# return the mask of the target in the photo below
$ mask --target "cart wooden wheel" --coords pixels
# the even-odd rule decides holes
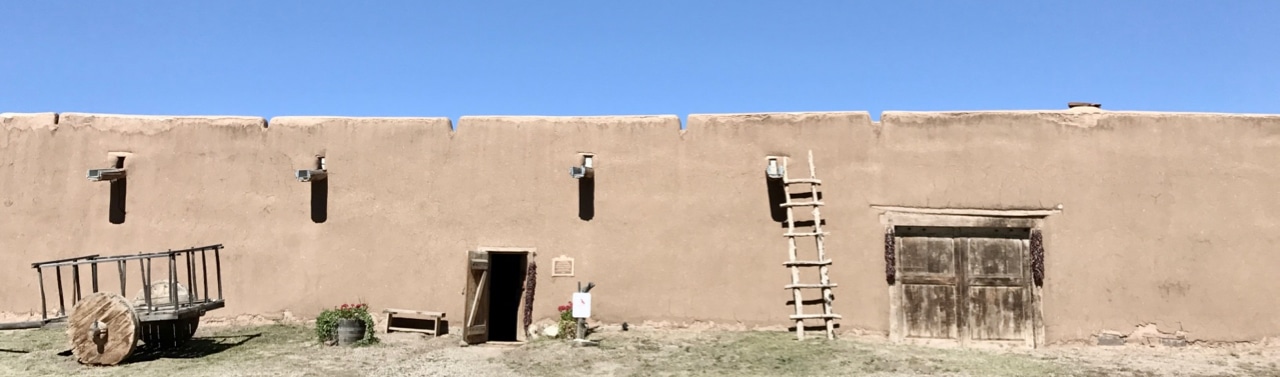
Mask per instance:
[[[115,293],[98,292],[85,297],[75,305],[67,323],[67,330],[73,353],[80,363],[94,365],[115,365],[127,359],[134,352],[139,336],[138,331],[140,327],[139,319],[129,302],[123,297]]]

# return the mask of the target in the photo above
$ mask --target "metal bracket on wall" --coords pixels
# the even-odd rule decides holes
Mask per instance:
[[[327,171],[325,163],[325,156],[317,156],[317,168],[309,170],[297,170],[295,174],[296,179],[301,182],[307,182],[320,181],[327,178]]]
[[[575,179],[589,178],[593,178],[594,174],[594,154],[590,153],[579,153],[580,161],[581,166],[575,166],[571,167],[570,172],[571,177]]]
[[[124,166],[124,160],[130,154],[126,152],[114,152],[109,155],[114,158],[114,166],[111,168],[89,169],[87,173],[87,179],[92,182],[109,181],[113,181],[127,177],[127,171]]]
[[[127,173],[126,169],[120,168],[106,168],[104,169],[89,169],[87,173],[87,179],[92,182],[107,181],[112,181],[127,177]]]

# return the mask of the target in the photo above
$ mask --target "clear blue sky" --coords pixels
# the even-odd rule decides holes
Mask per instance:
[[[670,114],[745,112],[867,110],[876,118],[884,110],[1059,109],[1069,101],[1100,101],[1105,109],[1280,113],[1280,1],[771,1],[389,1],[375,2],[223,0],[201,2],[0,0],[0,112],[87,112],[190,115],[300,115],[411,116]]]

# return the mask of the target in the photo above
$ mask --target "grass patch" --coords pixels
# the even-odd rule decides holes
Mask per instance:
[[[70,349],[64,328],[0,332],[0,353],[0,375],[39,375],[46,376],[69,375],[110,376],[158,376],[175,374],[210,375],[221,366],[230,366],[232,370],[250,370],[236,366],[247,366],[255,362],[290,352],[311,340],[311,329],[297,326],[272,325],[268,326],[216,329],[200,334],[180,347],[158,348],[141,344],[124,364],[110,367],[96,367],[79,365],[69,353]]]
[[[788,333],[762,332],[717,332],[679,339],[657,340],[653,337],[642,335],[618,335],[600,338],[601,346],[592,348],[571,348],[566,342],[543,340],[533,342],[504,356],[507,367],[534,375],[561,376],[604,373],[629,376],[674,375],[815,376],[850,376],[878,374],[1018,376],[1067,374],[1062,366],[1026,355],[888,345],[874,345],[852,341],[796,340]]]
[[[1263,349],[1230,357],[1213,350],[1181,349],[1186,355],[1144,348],[1091,349],[1051,349],[1028,352],[932,348],[853,339],[796,341],[790,332],[654,331],[606,332],[591,336],[600,342],[598,347],[573,348],[568,341],[542,338],[517,347],[497,346],[459,347],[459,337],[432,337],[406,333],[385,334],[385,342],[366,347],[332,347],[319,344],[311,327],[288,325],[267,326],[202,328],[195,338],[182,347],[163,349],[140,348],[126,364],[112,367],[87,367],[60,353],[68,349],[65,328],[0,332],[0,376],[185,376],[399,376],[403,375],[662,376],[912,376],[1148,376],[1178,374],[1192,376],[1279,375],[1274,350]]]

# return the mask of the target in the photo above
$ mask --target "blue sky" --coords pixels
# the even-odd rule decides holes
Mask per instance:
[[[1105,109],[1177,111],[1280,113],[1280,1],[751,1],[392,1],[374,2],[225,0],[200,2],[0,0],[0,112],[93,112],[139,114],[280,116],[287,115],[405,116],[518,115],[598,115],[867,110],[876,118],[885,110],[1060,109],[1069,101],[1101,102]]]

